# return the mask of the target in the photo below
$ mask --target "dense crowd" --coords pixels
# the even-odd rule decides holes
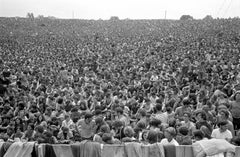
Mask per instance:
[[[236,145],[240,145],[240,85],[240,19],[232,19],[198,20],[185,21],[163,20],[121,20],[117,21],[65,20],[6,18],[0,18],[0,65],[1,69],[0,84],[0,140],[5,141],[36,141],[40,143],[73,143],[77,141],[90,140],[110,144],[126,142],[140,142],[146,144],[159,142],[163,144],[184,145],[190,145],[197,140],[205,140],[213,138],[224,139]]]

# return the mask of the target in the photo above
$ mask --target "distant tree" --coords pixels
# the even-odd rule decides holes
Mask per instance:
[[[180,18],[180,20],[193,20],[193,17],[189,15],[182,15]]]
[[[26,17],[32,20],[34,20],[34,14],[32,13],[27,13],[27,16]]]
[[[207,16],[202,19],[204,20],[213,20],[213,17],[211,15],[207,15]]]
[[[49,16],[46,18],[51,19],[57,19],[57,18],[53,16]]]
[[[117,16],[114,16],[110,17],[110,20],[113,21],[118,21],[119,19],[119,17]]]
[[[43,19],[45,17],[42,15],[38,15],[37,18],[39,19]]]
[[[31,18],[31,13],[27,13],[26,18]]]

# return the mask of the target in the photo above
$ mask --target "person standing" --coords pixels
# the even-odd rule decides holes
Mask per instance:
[[[96,129],[95,121],[93,121],[93,117],[92,113],[88,112],[87,112],[84,117],[84,119],[80,119],[77,123],[77,127],[78,131],[79,132],[82,139],[83,140],[92,140],[95,133]]]
[[[218,123],[218,126],[219,128],[213,130],[211,136],[213,138],[220,139],[224,139],[230,142],[233,137],[231,131],[230,132],[227,128],[228,122],[226,121],[222,121]]]
[[[237,91],[234,96],[233,99],[235,100],[231,102],[230,105],[230,111],[232,115],[233,119],[233,125],[235,130],[239,130],[240,128],[240,91]]]

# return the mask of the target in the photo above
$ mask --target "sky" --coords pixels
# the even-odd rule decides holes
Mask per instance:
[[[166,14],[166,19],[179,19],[183,15],[191,15],[196,19],[200,19],[205,17],[206,15],[210,15],[215,18],[220,17],[218,18],[240,17],[240,0],[0,0],[0,17],[26,17],[27,13],[29,12],[33,13],[35,17],[39,15],[48,16],[54,16],[58,18],[62,18],[89,19],[108,19],[112,16],[117,16],[121,19],[164,19]]]

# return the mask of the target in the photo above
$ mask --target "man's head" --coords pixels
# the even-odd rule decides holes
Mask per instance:
[[[171,127],[169,127],[165,130],[164,134],[166,138],[172,138],[176,135],[176,131],[175,128]]]
[[[183,117],[184,117],[184,121],[188,122],[189,121],[191,117],[191,113],[189,112],[184,112]]]
[[[147,138],[150,144],[152,144],[158,142],[158,135],[156,131],[152,130],[150,130],[147,135]]]
[[[183,106],[185,107],[189,107],[190,103],[189,99],[188,98],[184,98],[182,102]]]
[[[85,119],[85,121],[86,123],[90,123],[92,120],[93,116],[91,112],[87,112],[84,117]]]
[[[228,122],[226,121],[220,121],[218,124],[218,126],[220,130],[220,132],[225,132],[227,130],[228,126],[227,127]]]
[[[122,115],[123,113],[123,109],[121,107],[117,107],[116,110],[117,115]]]

